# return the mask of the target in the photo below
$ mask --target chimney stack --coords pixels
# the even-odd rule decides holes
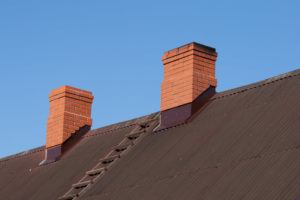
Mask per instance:
[[[62,87],[52,90],[49,96],[50,110],[47,124],[46,147],[46,156],[45,160],[40,164],[46,164],[55,161],[62,153],[62,145],[73,135],[78,132],[81,128],[86,127],[89,129],[92,124],[91,113],[91,108],[93,100],[93,96],[91,92],[83,90],[68,86],[62,86]]]
[[[193,103],[198,98],[206,93],[206,99],[215,92],[215,88],[217,85],[217,81],[215,77],[215,65],[217,54],[215,49],[198,43],[193,42],[172,50],[165,52],[162,58],[164,66],[164,80],[161,86],[161,101],[162,121],[162,125],[166,127],[184,122],[188,118],[195,112],[197,112],[191,108],[196,106],[187,106]],[[209,89],[214,91],[207,95]],[[184,117],[182,112],[186,112]]]

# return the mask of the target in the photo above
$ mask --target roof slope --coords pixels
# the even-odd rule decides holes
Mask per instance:
[[[210,104],[190,123],[153,133],[149,133],[128,153],[108,170],[101,179],[97,182],[80,198],[85,200],[104,199],[116,200],[121,199],[248,199],[296,199],[300,194],[300,92],[300,69],[292,72],[243,87],[216,94]],[[56,199],[64,194],[88,170],[130,131],[135,120],[103,129],[93,130],[59,161],[45,166],[37,167],[38,163],[43,159],[44,152],[41,150],[4,161],[0,161],[0,197],[6,199]],[[142,121],[149,118],[153,118],[155,114],[138,120]],[[104,131],[108,134],[99,134]]]
[[[137,123],[153,118],[157,113],[153,114],[136,119],[120,123],[94,130],[89,131],[80,142],[63,156],[59,161],[47,165],[39,166],[39,164],[44,158],[44,147],[42,147],[9,157],[0,160],[0,199],[13,200],[27,199],[34,200],[51,200],[56,199],[68,191],[72,184],[76,183],[84,175],[86,171],[90,170],[96,163],[110,151],[112,147],[118,144],[124,137]]]

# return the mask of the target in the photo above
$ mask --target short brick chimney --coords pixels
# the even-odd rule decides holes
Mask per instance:
[[[62,152],[62,147],[63,143],[67,141],[71,136],[77,132],[83,127],[89,127],[89,129],[92,124],[91,113],[91,108],[93,100],[93,96],[91,92],[83,90],[68,86],[62,86],[62,87],[52,90],[49,96],[50,110],[47,124],[46,147],[47,148],[46,157],[47,163],[54,161],[56,157],[60,156]]]
[[[193,102],[203,94],[210,88],[214,89],[217,85],[217,81],[215,77],[215,65],[217,54],[215,49],[198,43],[193,42],[172,50],[165,52],[162,58],[164,66],[164,80],[161,86],[161,100],[162,122],[165,126],[170,126],[166,124],[176,124],[185,120],[180,120],[176,122],[176,118],[182,117],[181,110],[178,114],[178,108],[189,104]],[[190,117],[194,112],[189,107],[188,111],[183,111],[188,113],[184,118]],[[174,112],[177,112],[178,117],[176,117]],[[163,118],[168,118],[167,122]],[[166,113],[170,113],[167,116]]]
[[[91,92],[83,90],[68,86],[62,86],[62,87],[52,90],[49,96],[50,110],[47,124],[47,128],[46,147],[47,148],[62,144],[73,134],[82,127],[86,125],[91,126],[92,124],[91,113],[91,109],[93,98],[93,96]]]
[[[211,85],[212,86],[217,87],[217,81],[215,77],[215,64],[217,56],[215,49],[207,46],[205,46],[194,42],[166,52],[162,58],[164,66],[164,80],[161,87],[161,111],[176,107],[193,101]]]

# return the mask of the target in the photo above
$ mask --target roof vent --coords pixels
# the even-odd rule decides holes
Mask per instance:
[[[176,125],[184,122],[193,115],[200,106],[200,104],[195,105],[195,102],[206,102],[215,92],[215,88],[217,85],[217,81],[215,77],[215,65],[217,54],[214,48],[193,42],[188,44],[164,53],[162,58],[164,66],[164,80],[161,86],[161,108],[162,116],[160,129]]]

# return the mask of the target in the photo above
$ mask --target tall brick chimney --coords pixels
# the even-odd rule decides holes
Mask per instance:
[[[89,129],[92,124],[91,113],[91,108],[93,100],[93,96],[91,92],[83,90],[68,86],[62,86],[62,87],[52,90],[49,96],[50,110],[47,124],[46,147],[46,158],[43,164],[55,161],[55,159],[61,155],[62,151],[62,145],[74,134],[78,132],[81,128],[86,127]]]
[[[166,127],[184,122],[188,118],[195,113],[195,105],[194,101],[199,98],[203,100],[204,97],[200,98],[200,96],[205,96],[206,99],[214,93],[217,85],[217,81],[215,77],[215,65],[217,54],[215,49],[198,43],[193,42],[172,50],[165,52],[162,58],[164,66],[164,80],[161,86],[161,102],[162,120],[161,124]]]

